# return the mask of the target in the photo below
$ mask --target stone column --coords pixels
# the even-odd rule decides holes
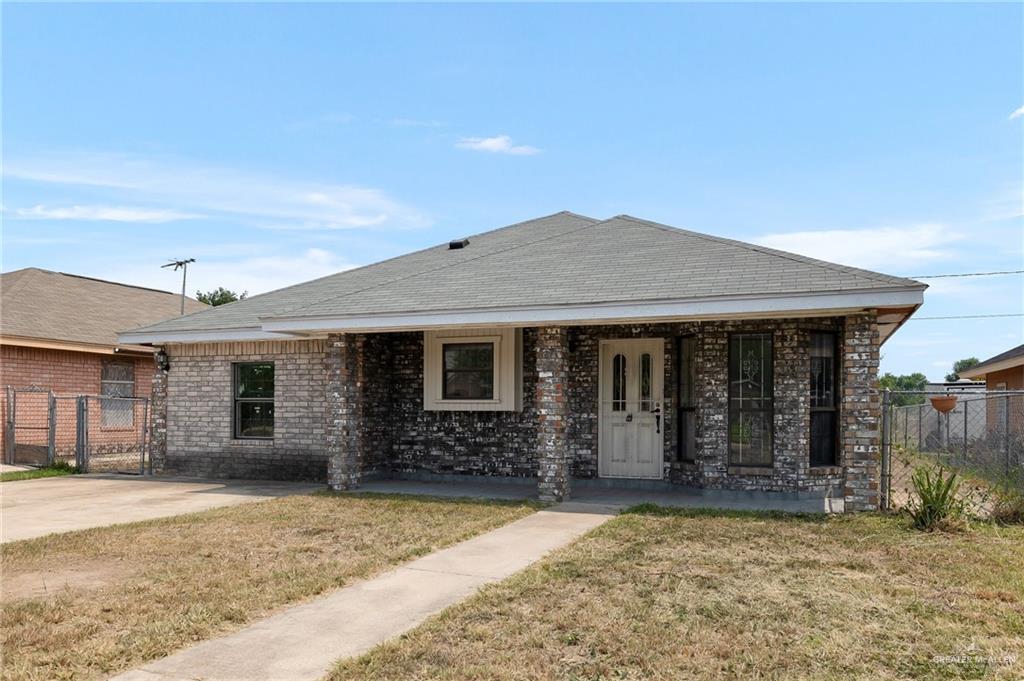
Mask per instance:
[[[328,488],[337,491],[352,489],[359,485],[362,462],[362,412],[359,402],[361,393],[358,378],[360,341],[358,336],[351,334],[330,334],[327,340],[327,397],[328,412],[327,435],[328,467],[327,474]]]
[[[168,385],[168,371],[161,366],[155,355],[149,410],[150,416],[149,452],[151,466],[154,473],[163,473],[166,467],[167,445]],[[158,352],[164,348],[157,348]]]
[[[546,501],[562,501],[570,496],[570,457],[566,433],[568,418],[568,408],[566,385],[568,373],[568,355],[567,332],[564,327],[542,327],[537,330],[536,351],[537,385],[535,402],[537,415],[538,459],[538,491],[540,499]]]
[[[879,337],[876,316],[873,312],[869,314],[853,315],[846,317],[843,341],[843,391],[840,426],[842,446],[842,462],[844,477],[844,503],[846,512],[877,510],[879,506],[880,468],[880,429],[881,399],[877,385],[879,361]]]

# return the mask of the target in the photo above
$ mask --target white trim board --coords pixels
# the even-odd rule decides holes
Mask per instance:
[[[720,297],[671,301],[647,301],[480,309],[390,313],[320,317],[277,317],[263,319],[260,327],[201,331],[143,331],[121,334],[118,341],[125,343],[199,342],[225,340],[277,340],[336,332],[371,332],[480,327],[599,324],[604,323],[638,323],[701,320],[830,316],[850,314],[868,309],[917,306],[923,303],[923,289],[897,289],[893,290],[854,291],[755,297]]]

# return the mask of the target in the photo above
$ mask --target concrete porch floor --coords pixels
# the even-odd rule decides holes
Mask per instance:
[[[777,511],[795,513],[843,513],[843,498],[795,498],[790,494],[697,489],[677,486],[647,489],[615,484],[594,484],[590,481],[574,481],[571,490],[571,502],[626,508],[644,503],[651,503],[667,507],[696,508],[713,508],[730,510]],[[451,497],[518,500],[537,497],[537,483],[531,479],[491,479],[448,481],[397,479],[380,479],[364,480],[355,492],[366,492]]]

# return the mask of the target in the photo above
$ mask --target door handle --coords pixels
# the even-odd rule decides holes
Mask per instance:
[[[628,413],[625,420],[628,423],[632,422],[633,418],[633,417],[632,413]]]
[[[655,407],[652,412],[655,416],[656,420],[656,433],[660,434],[661,412],[661,407],[660,403],[655,403]]]

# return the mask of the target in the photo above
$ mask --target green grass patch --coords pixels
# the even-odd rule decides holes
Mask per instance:
[[[9,482],[61,476],[79,473],[76,467],[63,461],[58,461],[49,466],[20,471],[12,471],[0,473],[0,482]]]

